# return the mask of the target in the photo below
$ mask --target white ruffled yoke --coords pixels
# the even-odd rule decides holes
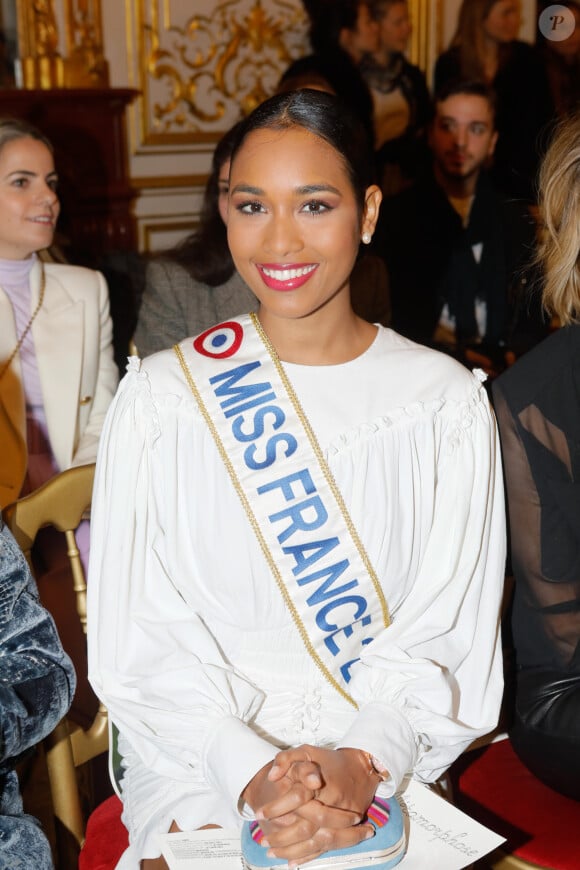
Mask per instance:
[[[495,727],[502,693],[499,610],[505,562],[504,500],[496,426],[481,379],[446,356],[417,345],[382,327],[367,353],[346,364],[321,367],[284,365],[314,430],[385,593],[393,623],[365,648],[350,685],[358,712],[327,683],[304,647],[172,350],[132,363],[112,405],[102,437],[93,505],[89,589],[90,680],[122,732],[121,746],[127,767],[123,785],[126,821],[133,842],[120,867],[138,867],[139,858],[158,855],[155,831],[166,831],[172,819],[187,830],[211,822],[229,826],[242,824],[237,800],[246,784],[281,746],[309,743],[362,748],[379,757],[393,774],[385,790],[391,794],[408,774],[426,782],[436,779],[473,739]]]

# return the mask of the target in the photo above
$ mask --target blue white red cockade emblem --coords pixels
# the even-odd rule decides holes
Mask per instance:
[[[212,327],[205,331],[195,338],[193,345],[196,352],[207,357],[218,359],[224,359],[232,356],[239,350],[243,337],[243,328],[240,323],[233,321],[227,321]]]

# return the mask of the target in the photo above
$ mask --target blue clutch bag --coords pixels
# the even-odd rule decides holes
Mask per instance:
[[[406,841],[403,818],[399,804],[394,797],[386,799],[376,796],[367,812],[367,821],[371,822],[375,830],[375,836],[350,848],[326,852],[304,866],[305,870],[331,870],[335,868],[357,868],[357,870],[387,870],[396,866],[402,859],[405,853]],[[241,841],[243,866],[248,870],[264,870],[264,868],[283,868],[288,866],[286,860],[267,856],[267,849],[260,844],[264,836],[258,821],[244,822]]]

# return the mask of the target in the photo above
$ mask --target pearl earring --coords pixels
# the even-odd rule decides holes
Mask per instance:
[[[372,235],[368,232],[364,232],[361,238],[363,243],[366,245],[370,244],[370,243],[372,239]]]

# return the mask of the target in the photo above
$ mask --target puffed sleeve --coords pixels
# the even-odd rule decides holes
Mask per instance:
[[[426,782],[435,780],[475,738],[492,730],[497,723],[503,687],[500,629],[500,608],[505,567],[505,512],[497,428],[483,388],[478,387],[471,400],[449,415],[445,410],[437,416],[439,430],[430,443],[418,436],[409,454],[407,474],[419,478],[416,468],[421,467],[424,484],[430,464],[433,474],[424,490],[415,482],[416,510],[423,511],[423,522],[417,524],[412,533],[426,536],[419,548],[421,560],[392,600],[392,624],[366,647],[349,687],[360,711],[339,745],[365,749],[381,759],[391,773],[390,790],[394,791],[407,774]]]
[[[110,410],[103,433],[97,466],[91,524],[91,552],[88,588],[88,621],[89,677],[94,688],[144,764],[161,775],[180,782],[218,790],[235,810],[241,793],[256,772],[276,755],[276,749],[246,726],[262,702],[262,694],[228,664],[202,619],[184,600],[177,587],[165,548],[165,523],[170,522],[171,508],[164,493],[163,456],[159,455],[159,440],[164,424],[151,391],[148,374],[139,370],[140,362],[134,357]]]
[[[108,287],[104,277],[100,272],[94,271],[97,287],[98,311],[98,334],[93,351],[98,358],[96,381],[94,389],[94,396],[88,421],[83,431],[73,458],[72,466],[77,466],[95,462],[97,454],[99,440],[105,417],[118,385],[119,373],[114,359],[113,340],[113,329],[110,308]]]
[[[72,663],[63,650],[52,616],[40,605],[35,584],[23,555],[9,531],[0,518],[0,777],[19,755],[47,736],[69,709],[75,689],[76,679]]]

